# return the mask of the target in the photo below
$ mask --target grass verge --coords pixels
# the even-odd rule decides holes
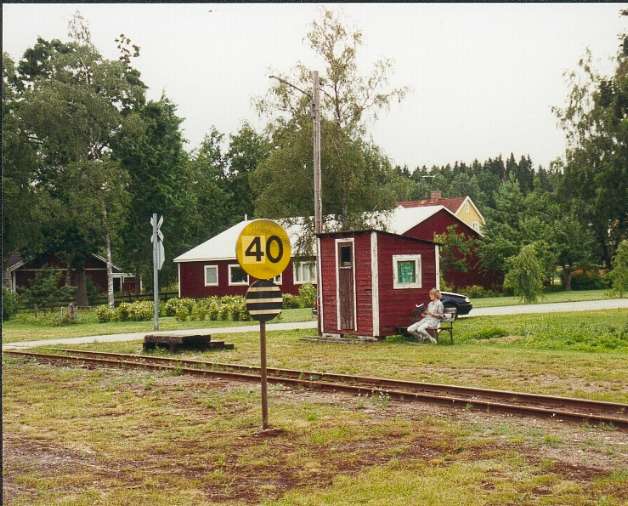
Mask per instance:
[[[51,326],[43,325],[33,320],[32,315],[26,313],[17,315],[12,319],[3,323],[3,343],[33,340],[115,334],[121,333],[148,332],[153,329],[153,321],[119,321],[103,323],[98,323],[94,311],[80,311],[78,323],[62,326]],[[254,325],[255,321],[190,320],[182,322],[178,321],[173,317],[160,317],[160,330],[176,330]],[[312,312],[310,308],[299,308],[282,310],[281,318],[272,321],[276,322],[292,322],[312,320]]]
[[[616,298],[616,296],[610,295],[608,290],[580,290],[576,291],[572,290],[570,291],[546,292],[537,302],[537,304],[565,302],[573,302],[597,300]],[[501,296],[497,297],[476,298],[472,299],[473,306],[476,308],[506,306],[525,304],[520,298],[512,296]]]
[[[416,404],[382,403],[375,399],[320,394],[270,387],[270,416],[276,431],[267,435],[258,432],[259,414],[258,387],[153,372],[60,368],[4,359],[4,456],[3,485],[6,502],[16,505],[100,505],[301,504],[305,505],[400,504],[624,504],[628,497],[625,440],[619,432],[467,412],[454,412]]]

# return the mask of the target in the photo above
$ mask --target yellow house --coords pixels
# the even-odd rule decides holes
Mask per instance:
[[[432,191],[429,199],[425,199],[412,201],[402,201],[398,204],[403,207],[414,207],[442,205],[451,211],[457,217],[481,234],[485,224],[485,220],[480,211],[469,196],[463,197],[458,197],[444,198],[440,191]]]

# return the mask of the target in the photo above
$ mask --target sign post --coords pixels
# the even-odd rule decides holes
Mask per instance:
[[[153,230],[151,238],[151,241],[153,245],[153,281],[154,303],[154,313],[153,318],[154,326],[154,330],[159,330],[159,295],[158,272],[163,266],[165,259],[165,253],[163,243],[163,235],[160,228],[163,223],[163,216],[157,218],[157,214],[154,212],[150,220]]]
[[[291,258],[291,246],[287,234],[283,228],[269,220],[254,220],[245,226],[238,238],[236,244],[236,257],[242,269],[257,280],[247,289],[246,300],[247,309],[252,318],[260,322],[260,369],[262,413],[262,429],[268,429],[267,370],[266,343],[266,322],[272,319],[280,313],[283,301],[280,288],[273,283],[273,278],[285,270]]]

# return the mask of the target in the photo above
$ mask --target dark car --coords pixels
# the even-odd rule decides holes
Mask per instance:
[[[450,308],[455,307],[457,311],[456,315],[467,315],[471,310],[473,306],[470,302],[469,297],[461,294],[450,292],[441,292],[441,300],[445,308]]]

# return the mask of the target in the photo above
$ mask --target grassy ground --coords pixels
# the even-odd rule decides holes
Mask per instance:
[[[62,368],[4,359],[3,488],[7,505],[191,505],[212,504],[321,505],[404,505],[409,504],[448,505],[520,504],[619,505],[628,502],[628,457],[625,433],[599,428],[441,408],[418,404],[401,404],[382,398],[359,398],[286,389],[270,386],[270,421],[277,430],[270,434],[259,433],[259,387],[156,372]],[[275,355],[286,340],[268,339]],[[353,346],[345,348],[347,356],[362,350]]]
[[[7,343],[19,341],[98,335],[104,335],[121,333],[151,331],[153,327],[152,321],[119,321],[103,323],[97,323],[95,311],[80,311],[78,323],[62,326],[51,326],[38,323],[33,317],[32,313],[23,313],[8,321],[3,323],[3,342]],[[255,324],[254,321],[239,322],[227,321],[196,320],[181,322],[172,317],[160,317],[160,330],[175,330],[250,325]],[[282,322],[307,321],[312,319],[312,311],[308,308],[303,309],[286,309],[282,311],[281,318],[273,321]]]
[[[544,294],[537,302],[538,303],[576,302],[580,301],[599,300],[613,298],[608,292],[608,290],[584,290],[580,291],[571,291],[549,292]],[[477,308],[515,305],[524,304],[518,297],[510,296],[501,296],[499,297],[476,298],[472,299],[473,306]]]
[[[591,312],[487,317],[458,320],[455,325],[455,345],[422,345],[396,336],[384,342],[366,345],[322,344],[299,341],[299,337],[312,335],[312,330],[269,333],[268,344],[269,366],[342,373],[372,375],[433,382],[469,385],[571,396],[628,403],[628,310],[608,310]],[[259,363],[258,333],[224,335],[219,337],[237,346],[233,351],[185,353],[180,356],[254,365]],[[81,346],[90,349],[141,353],[141,342],[121,343],[104,343]]]

